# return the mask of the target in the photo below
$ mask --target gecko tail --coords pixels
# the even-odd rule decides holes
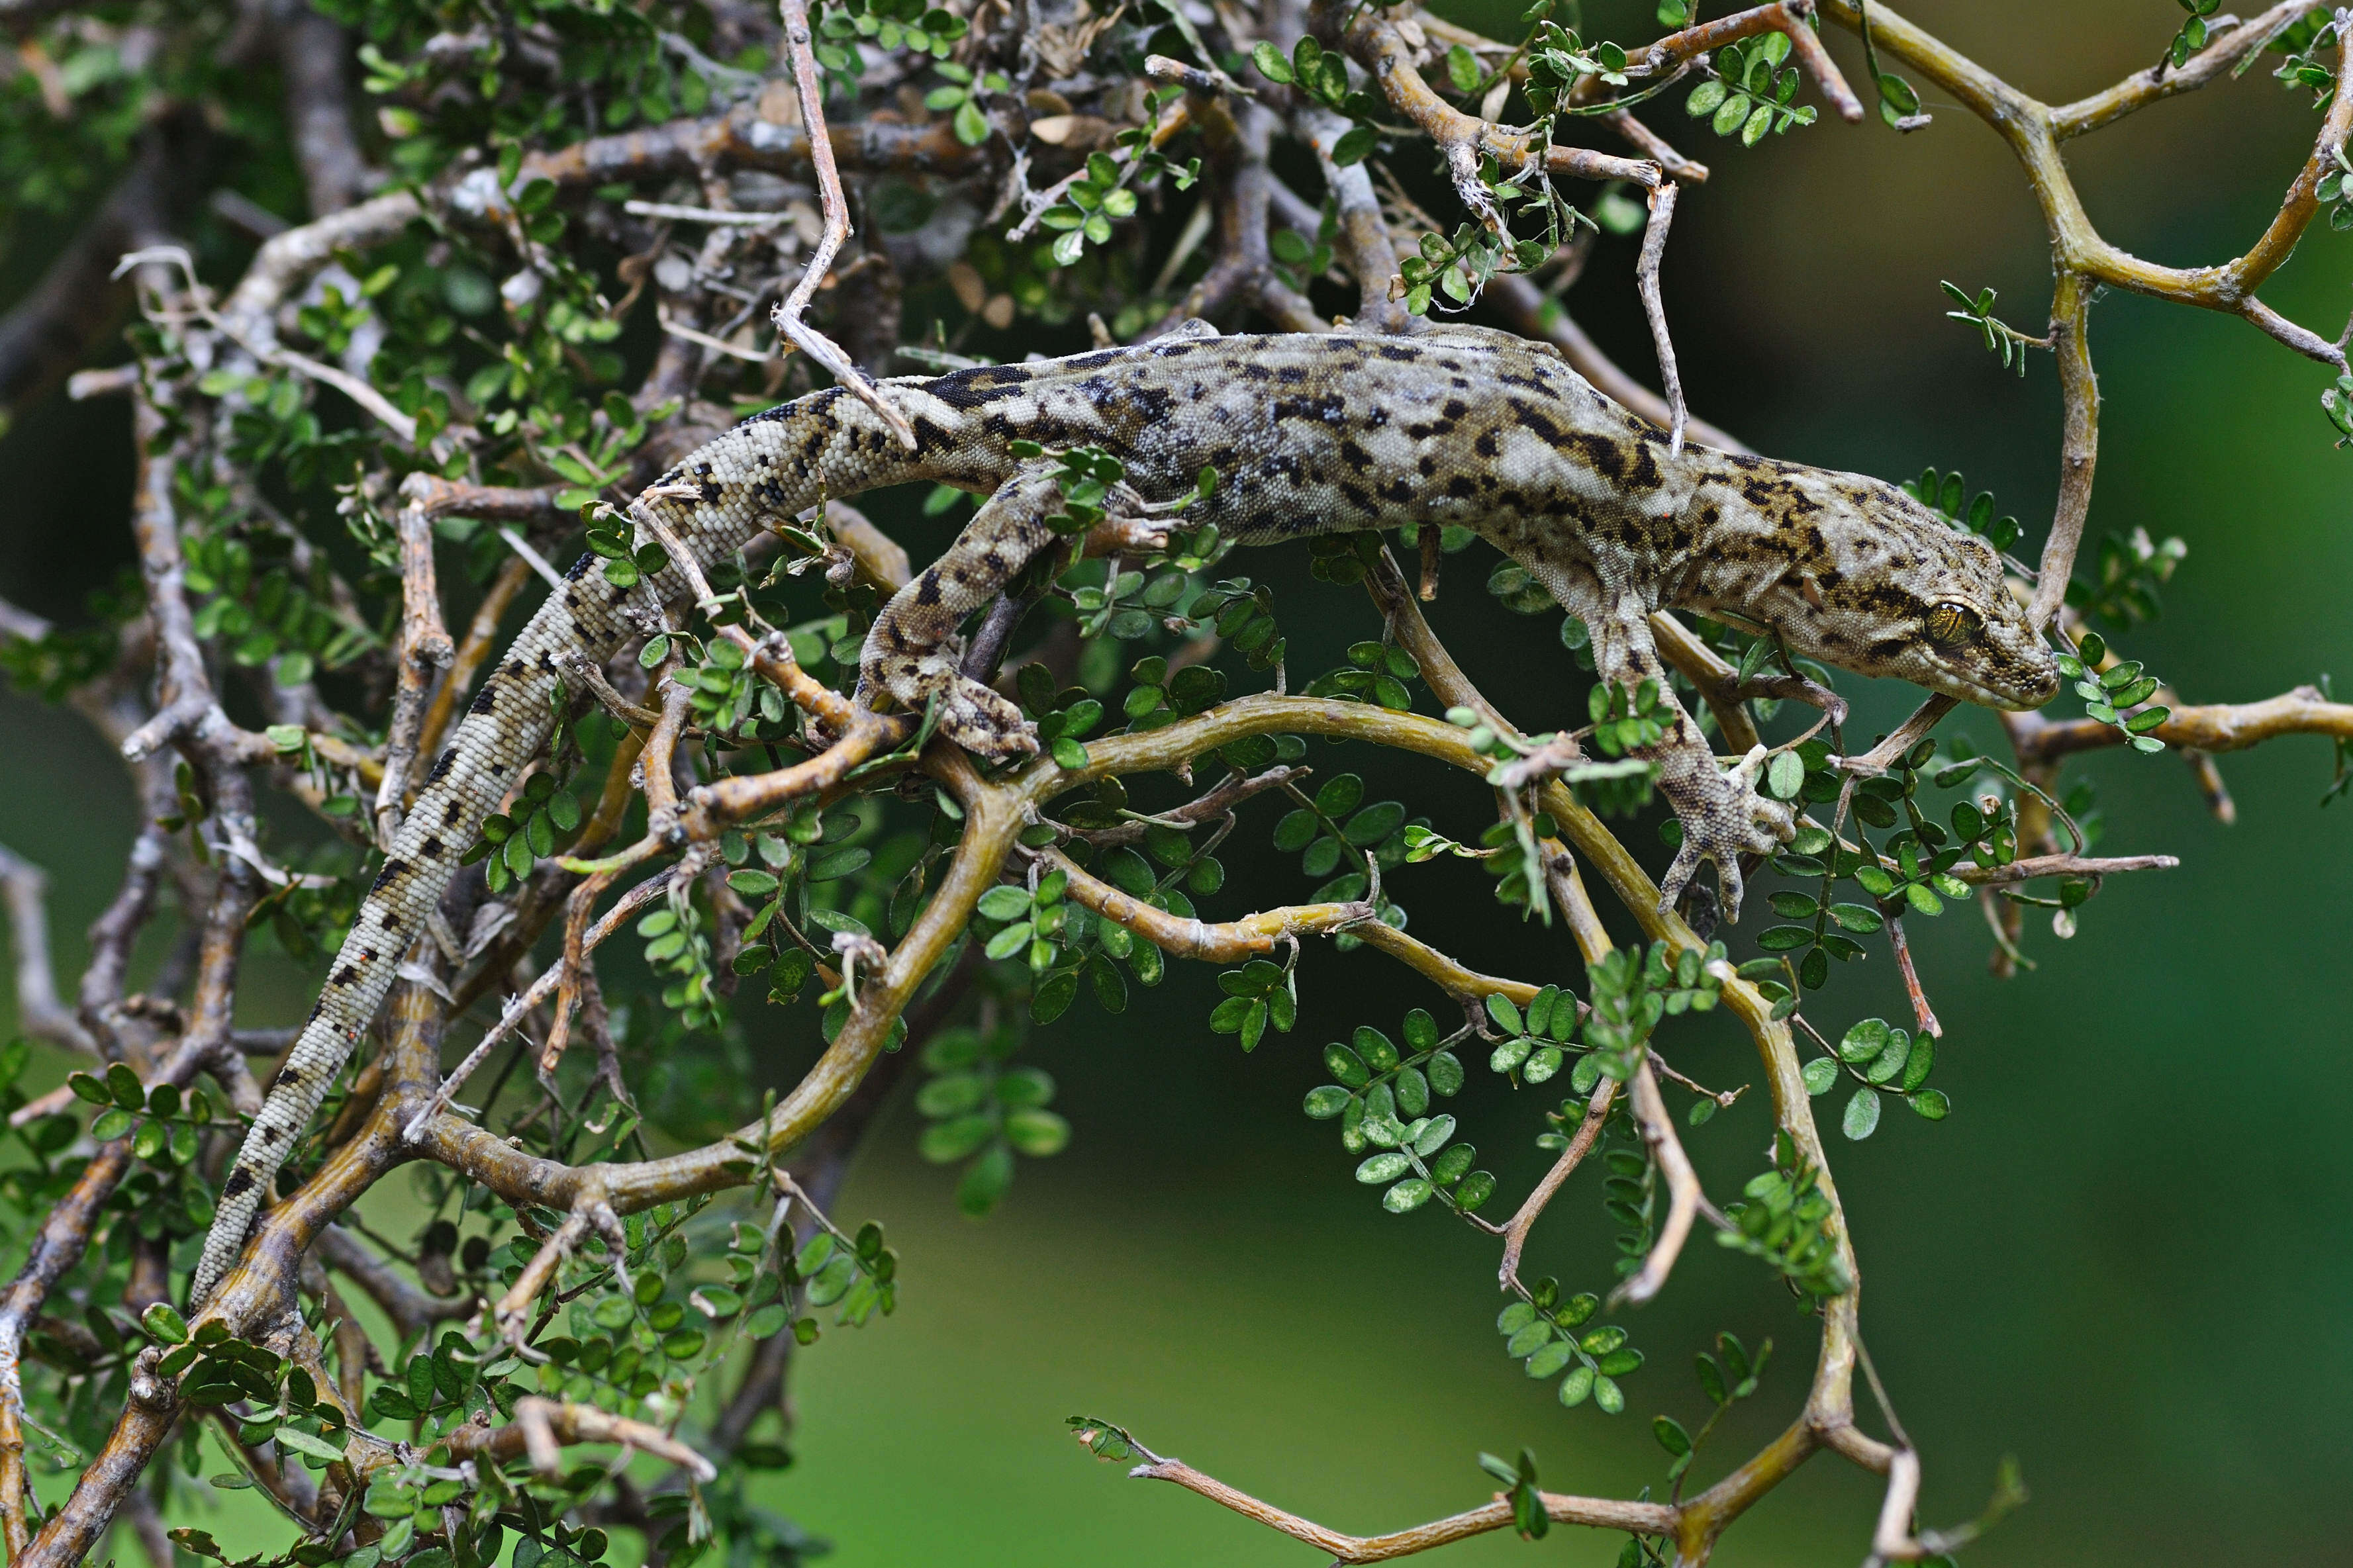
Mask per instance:
[[[593,571],[594,556],[583,556],[487,674],[441,756],[433,763],[332,967],[311,1020],[269,1091],[222,1186],[190,1291],[191,1310],[213,1298],[237,1264],[281,1168],[385,999],[401,953],[422,928],[484,819],[546,742],[559,660],[578,653],[598,660],[610,657],[635,627],[645,589],[627,590]],[[749,419],[681,459],[639,497],[659,507],[678,541],[703,565],[730,555],[766,527],[831,494],[842,496],[933,472],[900,451],[878,416],[845,392],[831,388]],[[665,604],[688,592],[683,574],[672,566],[647,584]]]
[[[273,1082],[222,1184],[215,1217],[190,1285],[190,1310],[203,1306],[242,1252],[255,1219],[275,1179],[349,1054],[349,1039],[322,1018],[314,1018]]]

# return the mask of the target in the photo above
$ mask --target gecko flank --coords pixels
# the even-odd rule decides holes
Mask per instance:
[[[1044,520],[1060,507],[1051,462],[1016,460],[1009,443],[1103,447],[1125,461],[1130,501],[1180,496],[1206,465],[1219,476],[1215,494],[1186,515],[1249,545],[1410,522],[1467,525],[1518,562],[1588,627],[1602,679],[1629,686],[1665,678],[1645,619],[1656,608],[1687,608],[1778,632],[1794,650],[1865,675],[1896,677],[1971,701],[2031,709],[2056,692],[2054,663],[2009,595],[1996,553],[1880,480],[1694,447],[1672,455],[1658,431],[1595,392],[1546,348],[1502,334],[1457,328],[1408,339],[1337,336],[1218,337],[1203,329],[1140,347],[882,384],[920,438],[908,453],[872,410],[840,390],[818,393],[747,421],[682,460],[640,501],[705,565],[828,496],[913,480],[943,482],[989,496],[953,547],[891,601],[870,631],[861,659],[860,698],[936,709],[940,731],[973,752],[1005,759],[1036,751],[1018,708],[958,672],[959,626],[1053,538]],[[546,740],[560,665],[575,654],[604,660],[632,634],[630,593],[608,585],[585,557],[499,662],[407,815],[305,1028],[228,1174],[192,1289],[200,1304],[233,1260],[270,1183],[371,1020],[467,844]],[[1662,885],[1671,902],[1706,860],[1716,864],[1728,912],[1737,916],[1740,854],[1769,852],[1790,829],[1787,808],[1755,793],[1751,763],[1725,773],[1670,694],[1664,738],[1643,752],[1683,828],[1683,843]],[[651,583],[672,604],[686,587],[675,566]]]

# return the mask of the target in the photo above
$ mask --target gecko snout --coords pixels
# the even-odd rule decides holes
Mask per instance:
[[[1931,642],[1953,685],[1947,688],[1950,694],[2006,710],[2023,711],[2040,708],[2057,696],[2062,680],[2054,656],[2021,615],[1988,625],[1964,647],[1937,646]]]
[[[2050,701],[2058,694],[2061,679],[2056,665],[2046,649],[2038,647],[2033,650],[2040,657],[2031,669],[2024,672],[2002,688],[1995,688],[2001,700],[1998,706],[2007,710],[2022,711],[2039,709]]]

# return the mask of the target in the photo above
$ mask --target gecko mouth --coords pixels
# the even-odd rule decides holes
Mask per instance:
[[[2026,681],[1996,687],[1949,667],[1938,665],[1939,685],[1944,693],[1983,706],[2008,711],[2026,711],[2040,708],[2056,697],[2061,680],[2055,664],[2047,662]]]

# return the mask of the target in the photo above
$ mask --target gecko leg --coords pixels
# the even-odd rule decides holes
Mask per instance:
[[[1788,807],[1758,793],[1756,782],[1767,754],[1760,745],[1729,771],[1718,771],[1711,748],[1676,700],[1649,633],[1646,605],[1621,599],[1609,614],[1589,621],[1599,671],[1630,691],[1645,680],[1655,681],[1667,725],[1660,742],[1634,753],[1658,767],[1657,788],[1676,812],[1683,839],[1661,885],[1661,912],[1671,911],[1704,862],[1715,864],[1725,921],[1736,923],[1745,887],[1738,861],[1742,854],[1770,855],[1793,836],[1794,826]]]
[[[1705,860],[1715,863],[1725,921],[1737,922],[1744,889],[1739,859],[1744,853],[1769,856],[1794,834],[1788,807],[1757,793],[1755,781],[1767,753],[1761,743],[1729,772],[1717,773],[1712,754],[1701,747],[1697,770],[1670,790],[1663,767],[1659,787],[1675,807],[1683,833],[1683,843],[1662,882],[1661,911],[1672,910]]]
[[[918,713],[935,702],[937,731],[968,751],[997,761],[1036,755],[1039,742],[1018,706],[961,671],[962,649],[958,628],[966,616],[987,603],[1055,536],[1045,519],[1060,508],[1059,465],[1041,462],[1025,466],[989,497],[946,552],[895,595],[874,621],[861,650],[858,700],[871,707],[883,693]]]

